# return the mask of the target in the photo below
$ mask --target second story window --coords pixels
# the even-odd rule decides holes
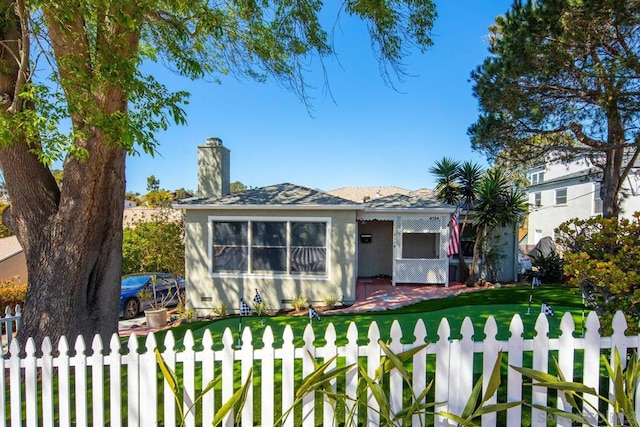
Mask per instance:
[[[535,208],[539,208],[542,206],[541,201],[541,192],[537,192],[535,193],[534,194],[534,201],[533,205]]]
[[[560,188],[562,189],[557,189],[555,192],[555,204],[558,205],[566,204],[567,202],[567,188]]]
[[[532,185],[539,184],[543,182],[544,180],[544,171],[536,171],[538,172],[534,172],[530,173],[530,181]]]

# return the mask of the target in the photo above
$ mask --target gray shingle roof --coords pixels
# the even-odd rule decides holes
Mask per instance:
[[[173,207],[185,209],[192,209],[259,208],[308,208],[368,210],[382,210],[453,209],[453,207],[438,202],[431,190],[423,189],[415,191],[406,190],[396,187],[379,187],[385,189],[387,196],[372,198],[365,203],[341,197],[333,193],[362,197],[360,191],[351,191],[347,188],[336,190],[329,193],[319,190],[288,183],[275,185],[250,189],[216,198],[184,199]],[[400,191],[394,193],[391,189],[396,189]],[[368,187],[374,190],[378,187]]]
[[[322,191],[288,183],[281,184],[251,189],[223,196],[219,198],[195,199],[191,199],[183,200],[179,206],[188,208],[190,206],[204,205],[227,206],[298,206],[302,205],[307,206],[348,206],[355,207],[357,204],[349,200],[338,197]]]

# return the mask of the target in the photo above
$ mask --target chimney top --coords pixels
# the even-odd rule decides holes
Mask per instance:
[[[206,144],[210,146],[223,146],[222,141],[220,138],[216,137],[207,137],[206,140]]]

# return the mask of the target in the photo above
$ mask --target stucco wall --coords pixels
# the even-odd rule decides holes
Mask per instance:
[[[268,308],[276,309],[289,306],[282,302],[301,295],[306,297],[310,303],[321,303],[323,296],[332,296],[341,297],[346,304],[355,301],[356,266],[355,253],[356,226],[355,211],[279,211],[267,210],[263,211],[225,210],[188,210],[185,217],[186,235],[185,249],[186,259],[186,275],[188,298],[188,304],[198,310],[198,314],[208,314],[213,307],[225,302],[237,314],[239,306],[240,297],[244,297],[247,302],[251,302],[257,287]],[[210,216],[228,217],[232,216],[271,219],[299,217],[328,217],[331,222],[328,273],[327,277],[310,278],[265,276],[244,274],[237,277],[214,277],[209,272],[209,231],[208,222]]]

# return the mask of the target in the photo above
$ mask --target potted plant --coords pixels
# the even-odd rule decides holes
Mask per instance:
[[[169,288],[167,294],[158,292],[156,286],[157,280],[155,275],[152,275],[150,285],[138,292],[139,300],[148,302],[151,305],[145,311],[145,317],[148,328],[161,328],[167,325],[168,313],[167,305],[173,298],[173,289]]]

